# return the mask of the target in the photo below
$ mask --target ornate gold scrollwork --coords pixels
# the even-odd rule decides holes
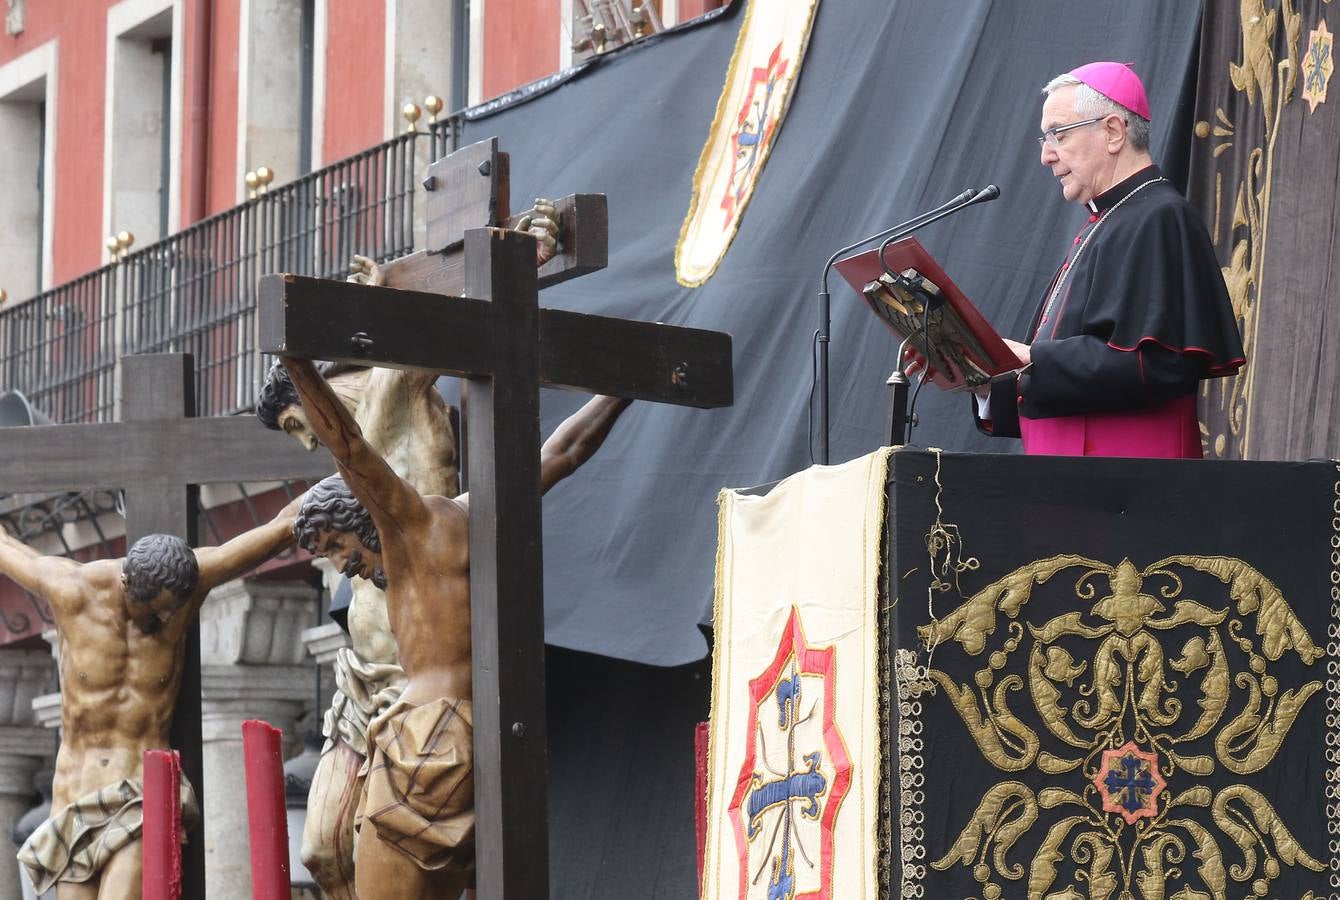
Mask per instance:
[[[1252,896],[1264,898],[1285,865],[1321,872],[1327,867],[1307,852],[1263,794],[1240,783],[1216,790],[1187,781],[1210,775],[1220,766],[1237,776],[1259,772],[1273,761],[1306,704],[1324,685],[1316,680],[1282,689],[1282,672],[1314,666],[1323,654],[1276,584],[1242,559],[1175,554],[1140,570],[1127,559],[1114,566],[1079,556],[1061,555],[1023,566],[968,598],[957,609],[918,631],[924,646],[956,642],[969,657],[988,656],[969,685],[933,667],[926,673],[958,714],[985,760],[1003,772],[1037,770],[1052,776],[1072,774],[1075,789],[1049,786],[1036,794],[1021,781],[1003,781],[988,791],[948,852],[930,865],[941,872],[957,865],[970,866],[986,900],[1004,895],[1003,881],[1026,881],[1028,900],[1078,898],[1225,898],[1230,881],[1249,884]],[[1073,590],[1083,607],[1037,623],[1026,617],[1035,588],[1068,569],[1080,571]],[[1012,847],[1035,826],[1048,828],[1031,864],[1008,859]],[[1199,573],[1197,586],[1224,584],[1221,597],[1186,595],[1189,573]],[[1008,704],[1030,703],[1046,729],[1040,736]],[[1225,836],[1241,855],[1241,862],[1226,864],[1221,844]],[[1063,870],[1070,870],[1075,882],[1052,891]],[[1009,665],[1015,656],[1024,656],[1023,676]],[[1213,746],[1213,755],[1191,746],[1202,739]],[[1012,621],[998,636],[1002,615]],[[1059,819],[1042,811],[1065,809]],[[1166,789],[1176,774],[1178,790]]]
[[[1285,108],[1294,100],[1301,66],[1302,17],[1292,0],[1279,0],[1278,7],[1268,9],[1265,0],[1239,0],[1242,60],[1228,63],[1228,84],[1254,108],[1259,93],[1262,130],[1260,144],[1229,157],[1228,166],[1236,171],[1217,171],[1213,237],[1217,247],[1227,239],[1229,264],[1222,270],[1242,333],[1247,362],[1238,375],[1203,383],[1202,394],[1224,417],[1202,426],[1212,455],[1247,458],[1251,441],[1250,421],[1256,370],[1256,349],[1261,308],[1266,299],[1264,273],[1274,168],[1274,152]],[[1197,121],[1194,132],[1198,138],[1214,140],[1211,157],[1217,161],[1256,130],[1249,121],[1240,127],[1222,105],[1215,110],[1214,121]],[[1231,229],[1223,236],[1218,229],[1224,176],[1237,183]],[[1277,57],[1277,34],[1282,24],[1283,60]]]

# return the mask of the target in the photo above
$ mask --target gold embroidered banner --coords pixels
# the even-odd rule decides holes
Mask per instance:
[[[1189,193],[1210,227],[1242,333],[1248,363],[1235,377],[1202,382],[1202,409],[1207,456],[1227,458],[1298,459],[1336,455],[1340,429],[1340,331],[1325,326],[1333,311],[1340,270],[1340,228],[1336,227],[1335,210],[1340,203],[1340,110],[1328,89],[1334,70],[1334,35],[1340,16],[1340,5],[1327,0],[1207,0],[1203,16]]]
[[[1340,764],[1340,548],[1340,464],[1219,464],[1132,460],[1038,460],[899,451],[890,464],[890,587],[897,751],[891,897],[1010,899],[1320,900],[1340,896],[1340,817],[1335,806]]]
[[[877,896],[877,839],[879,754],[877,631],[881,535],[888,449],[839,466],[813,468],[782,482],[766,496],[746,496],[725,490],[721,493],[710,745],[707,830],[702,897],[717,900],[839,900]]]
[[[696,170],[689,210],[682,226],[675,257],[677,281],[687,287],[699,286],[712,276],[728,249],[788,109],[793,88],[806,51],[818,0],[749,0],[713,122]]]

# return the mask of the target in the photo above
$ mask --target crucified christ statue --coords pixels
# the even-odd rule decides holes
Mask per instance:
[[[370,723],[367,736],[369,755],[361,771],[367,780],[357,812],[358,836],[355,862],[356,895],[362,900],[413,897],[455,898],[473,882],[474,856],[472,679],[469,566],[468,493],[455,498],[421,494],[395,472],[367,442],[350,412],[308,360],[283,359],[313,431],[335,458],[341,472],[314,486],[294,523],[300,544],[345,572],[384,585],[388,616],[407,681],[399,699]],[[562,424],[542,447],[540,469],[542,492],[573,472],[597,451],[630,401],[597,396]]]
[[[185,636],[211,589],[239,576],[293,544],[292,522],[302,502],[299,496],[271,520],[217,547],[191,548],[179,538],[155,533],[133,543],[125,558],[80,563],[63,557],[43,556],[0,529],[0,572],[47,602],[53,612],[60,640],[62,738],[53,784],[52,815],[19,850],[19,859],[40,895],[55,884],[57,900],[123,900],[141,897],[142,758],[145,750],[168,748],[170,725],[183,669]],[[196,811],[191,784],[182,781],[182,802],[188,816]]]
[[[311,784],[301,849],[302,862],[331,900],[354,900],[354,813],[359,803],[361,786],[358,774],[369,752],[366,736],[369,723],[398,700],[405,683],[381,588],[364,578],[354,576],[347,623],[351,647],[339,650],[334,665],[336,690],[322,724],[326,741]],[[428,371],[324,364],[321,370],[336,396],[353,417],[371,448],[383,457],[394,472],[421,494],[454,497],[459,493],[457,438],[448,406],[436,389],[437,373]],[[267,377],[257,407],[257,418],[270,429],[283,431],[313,451],[320,443],[287,370],[277,362]],[[514,227],[537,237],[537,267],[544,264],[558,252],[558,215],[552,202],[537,198],[534,206],[520,217]],[[350,267],[349,282],[379,286],[385,283],[384,271],[373,259],[356,255]]]

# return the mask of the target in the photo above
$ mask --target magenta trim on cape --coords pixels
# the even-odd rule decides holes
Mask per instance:
[[[1112,349],[1124,352],[1135,352],[1146,343],[1150,343],[1169,351],[1181,354],[1198,354],[1209,358],[1209,364],[1208,375],[1212,377],[1221,377],[1235,374],[1246,362],[1245,357],[1238,357],[1223,363],[1216,363],[1214,353],[1207,349],[1192,346],[1186,347],[1175,347],[1162,342],[1151,336],[1144,336],[1132,347],[1124,347],[1108,341],[1106,345]]]

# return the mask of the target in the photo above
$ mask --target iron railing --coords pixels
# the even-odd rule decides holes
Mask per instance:
[[[230,415],[251,409],[268,362],[256,347],[256,283],[262,274],[281,271],[326,278],[342,278],[355,252],[382,261],[414,251],[416,197],[423,162],[454,150],[456,129],[449,121],[434,124],[428,132],[406,133],[229,209],[79,278],[0,311],[0,387],[21,389],[33,405],[59,424],[111,421],[117,417],[116,377],[121,356],[149,352],[190,352],[195,356],[197,415]]]
[[[0,314],[0,378],[4,386],[22,390],[31,402],[55,422],[89,422],[110,420],[114,414],[114,378],[117,356],[114,335],[116,316],[115,268],[104,267],[35,297],[26,302],[6,307]]]
[[[442,158],[458,148],[462,123],[462,115],[458,114],[438,120],[428,125],[428,134],[430,142],[430,160],[436,160]]]

